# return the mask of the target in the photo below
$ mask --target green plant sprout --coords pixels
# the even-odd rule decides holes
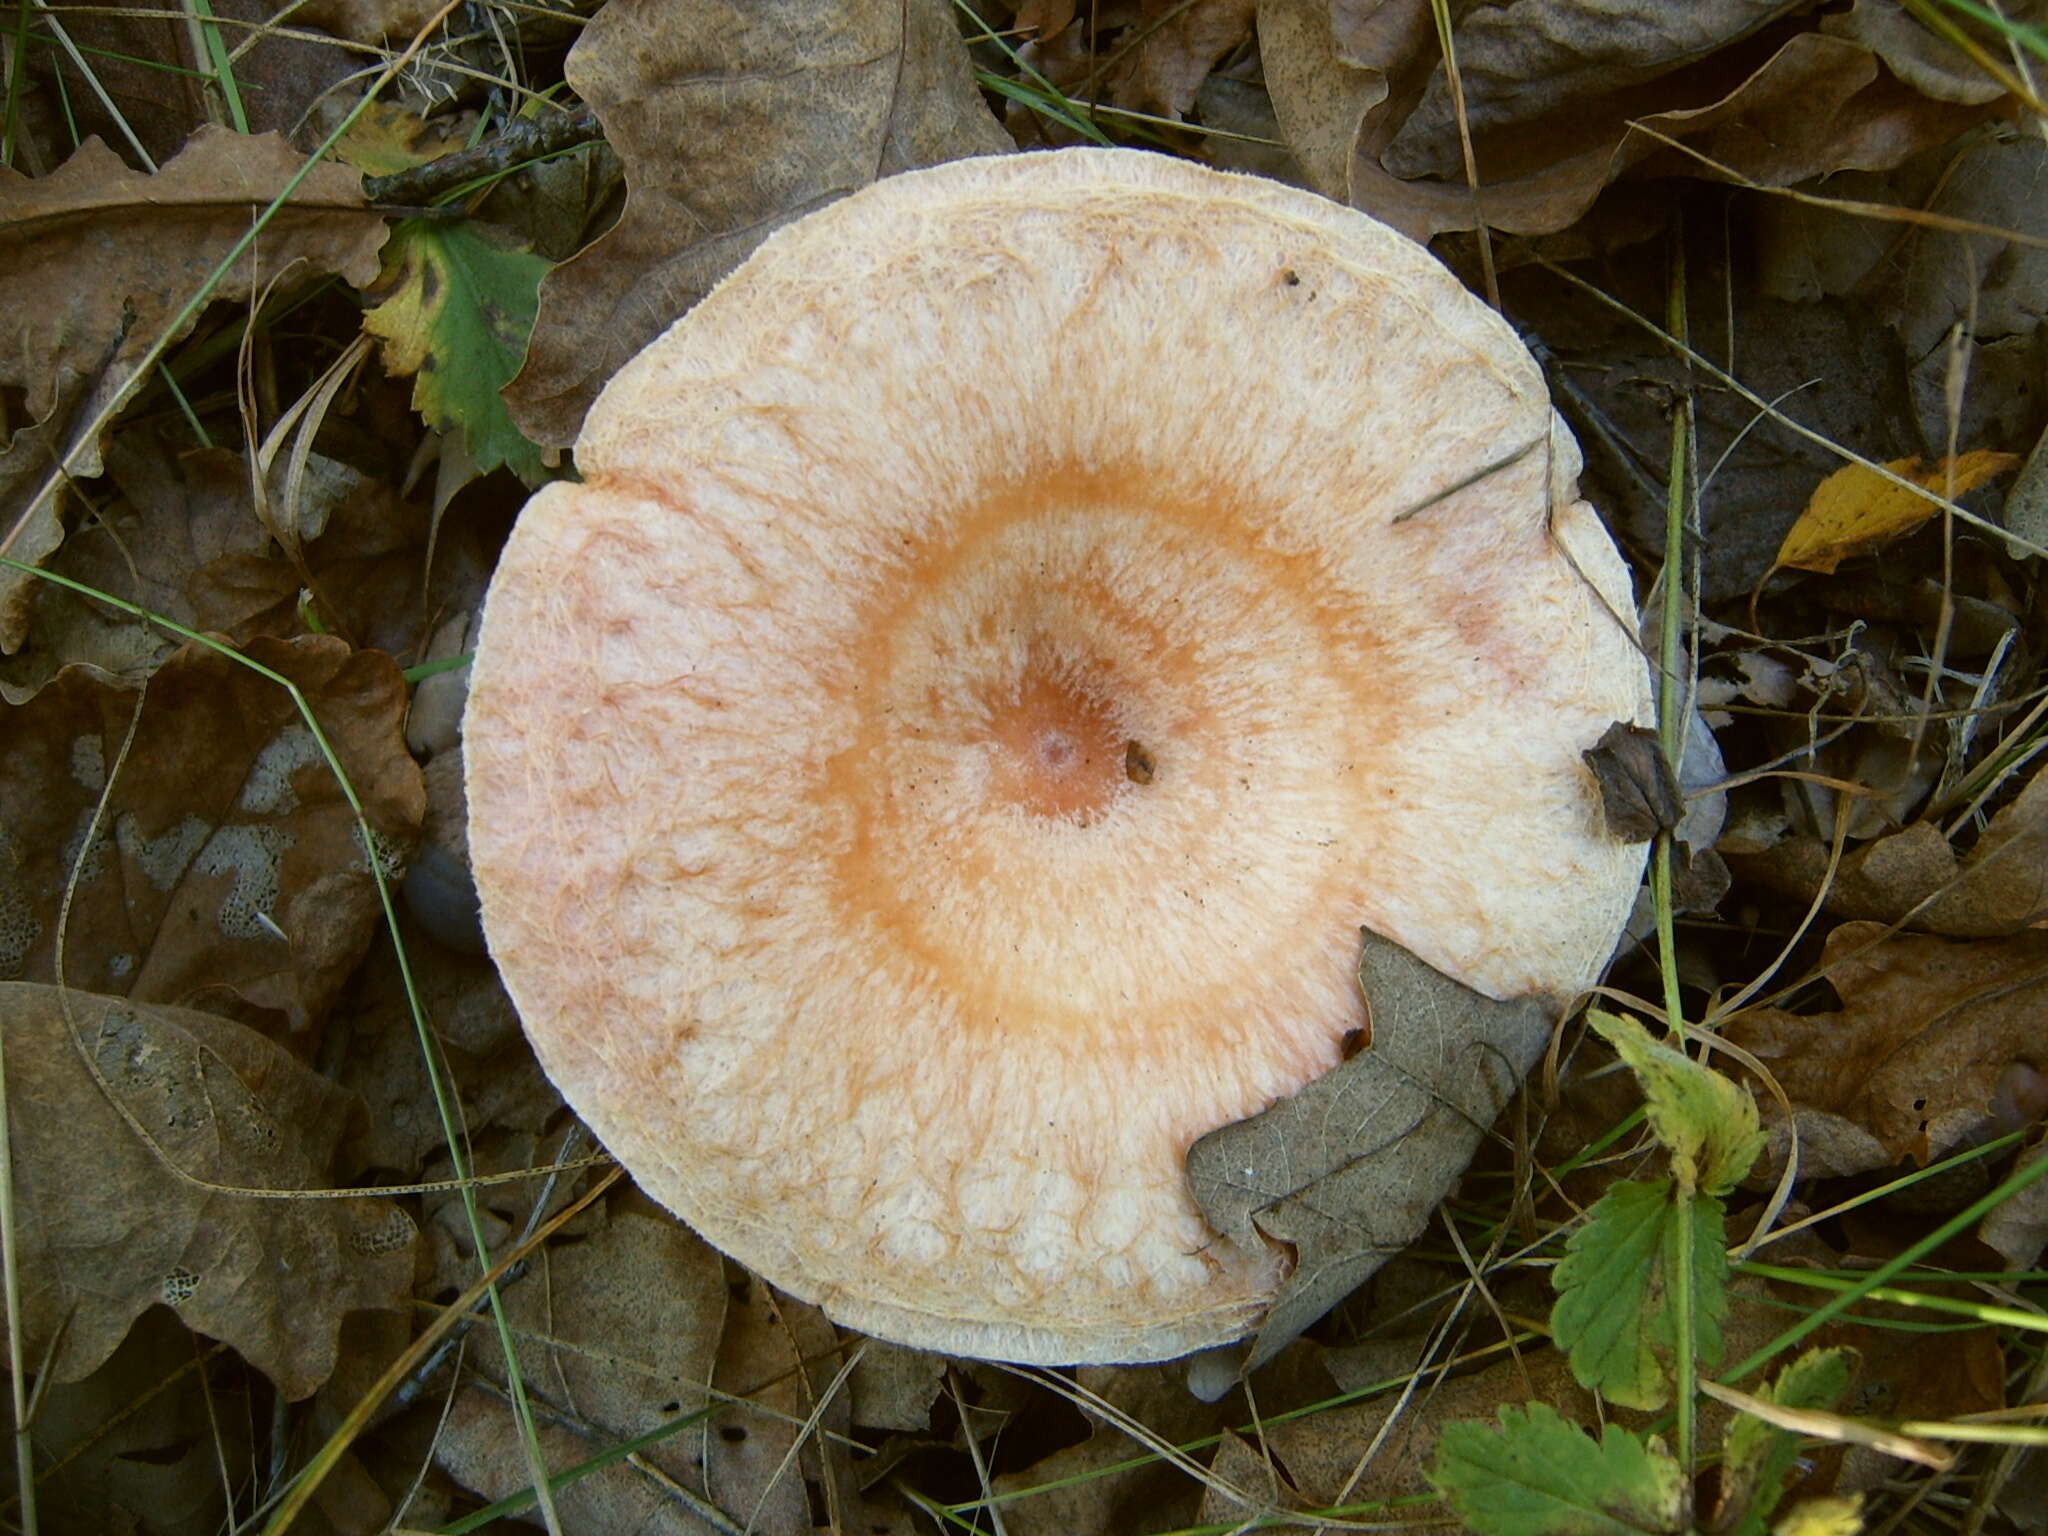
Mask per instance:
[[[1671,1159],[1665,1176],[1617,1183],[1594,1205],[1553,1274],[1552,1332],[1579,1383],[1621,1406],[1650,1410],[1693,1397],[1697,1370],[1719,1363],[1730,1266],[1725,1240],[1725,1200],[1765,1148],[1755,1103],[1739,1085],[1651,1036],[1632,1019],[1596,1011],[1587,1018],[1635,1073],[1646,1097],[1646,1122]],[[1722,1443],[1719,1497],[1710,1522],[1697,1524],[1691,1506],[1690,1455],[1674,1456],[1661,1439],[1608,1424],[1597,1440],[1540,1403],[1501,1409],[1498,1430],[1468,1420],[1445,1428],[1429,1476],[1443,1498],[1480,1536],[1554,1536],[1590,1532],[1678,1533],[1701,1529],[1732,1536],[1763,1536],[1782,1497],[1798,1443],[1795,1436],[1749,1413],[1737,1414]],[[1812,1350],[1794,1360],[1760,1396],[1761,1403],[1791,1410],[1827,1409],[1848,1386],[1851,1355],[1844,1349]],[[1791,1516],[1800,1530],[1839,1529],[1855,1514],[1830,1504]]]

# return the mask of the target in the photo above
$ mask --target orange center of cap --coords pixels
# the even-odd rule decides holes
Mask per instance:
[[[1128,743],[1107,701],[1088,687],[1033,669],[1008,696],[990,702],[987,735],[994,748],[990,793],[1039,817],[1071,819],[1085,825],[1098,817],[1128,782],[1125,767]]]

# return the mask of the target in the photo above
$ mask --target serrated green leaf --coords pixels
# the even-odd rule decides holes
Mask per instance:
[[[1610,1424],[1597,1441],[1541,1403],[1500,1409],[1500,1432],[1478,1422],[1453,1422],[1443,1430],[1429,1476],[1434,1486],[1466,1524],[1482,1536],[1616,1536],[1620,1533],[1671,1533],[1680,1527],[1680,1469],[1659,1441],[1644,1442]]]
[[[1671,1180],[1616,1183],[1592,1209],[1585,1224],[1572,1236],[1552,1279],[1559,1298],[1552,1316],[1553,1337],[1566,1352],[1577,1381],[1620,1405],[1649,1409],[1669,1402],[1677,1329],[1670,1284],[1685,1251],[1685,1227],[1690,1223],[1694,1351],[1701,1366],[1718,1360],[1722,1349],[1721,1322],[1727,1311],[1727,1265],[1722,1207],[1704,1196],[1682,1201]]]
[[[1784,1492],[1785,1479],[1797,1454],[1798,1437],[1748,1413],[1738,1413],[1731,1423],[1725,1441],[1718,1526],[1737,1534],[1761,1531]],[[1855,1351],[1839,1348],[1808,1350],[1782,1369],[1774,1384],[1757,1394],[1768,1402],[1795,1409],[1832,1409],[1848,1387]]]
[[[412,403],[429,425],[441,430],[462,429],[475,467],[482,473],[505,464],[530,485],[544,478],[539,448],[516,429],[498,393],[519,370],[537,309],[538,285],[549,264],[504,234],[478,222],[413,220],[402,223],[385,248],[385,269],[375,292],[380,301],[364,313],[364,328],[382,341],[386,371],[394,377],[416,375]]]
[[[1724,1196],[1746,1175],[1765,1145],[1754,1100],[1740,1085],[1653,1038],[1633,1019],[1593,1010],[1586,1015],[1593,1028],[1611,1043],[1638,1077],[1646,1098],[1646,1114],[1655,1134],[1671,1155],[1681,1186]]]

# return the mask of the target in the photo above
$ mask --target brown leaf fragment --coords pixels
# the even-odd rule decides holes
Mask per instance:
[[[1420,55],[1431,26],[1427,4],[1334,5],[1328,0],[1260,0],[1257,26],[1263,72],[1283,134],[1314,189],[1338,202],[1350,202],[1353,151],[1361,129],[1391,93],[1390,72]]]
[[[503,1294],[527,1392],[552,1432],[542,1440],[550,1467],[558,1470],[703,1408],[728,1303],[723,1260],[700,1239],[635,1195],[615,1200],[603,1225],[579,1241],[555,1243],[535,1259],[536,1271]],[[558,1509],[571,1530],[699,1532],[715,1528],[698,1516],[704,1488],[701,1431],[686,1430],[646,1447],[637,1465],[615,1464],[588,1475],[555,1495]],[[437,1450],[443,1469],[486,1498],[504,1498],[529,1486],[529,1471],[518,1447],[519,1431],[504,1393],[503,1359],[494,1334],[481,1329],[469,1348],[492,1389],[467,1393]]]
[[[635,1536],[703,1536],[739,1528],[736,1524],[698,1515],[689,1492],[672,1489],[657,1471],[629,1464],[615,1464],[556,1489],[552,1498],[565,1530],[581,1533],[631,1532]],[[474,1384],[459,1391],[434,1441],[436,1465],[444,1474],[479,1497],[494,1502],[530,1493],[532,1475],[510,1404],[499,1388]],[[617,1444],[614,1439],[536,1406],[536,1434],[541,1462],[552,1474],[584,1462]]]
[[[1808,0],[1697,0],[1685,5],[1645,5],[1639,0],[1519,0],[1512,4],[1471,8],[1454,30],[1467,122],[1475,137],[1500,127],[1532,122],[1554,112],[1585,111],[1620,90],[1657,79],[1736,42],[1789,12],[1804,9]],[[1382,162],[1395,176],[1463,176],[1457,116],[1444,72],[1434,72],[1421,99],[1382,154]]]
[[[1766,1063],[1795,1105],[1846,1117],[1875,1136],[1893,1159],[1925,1164],[1992,1131],[1999,1089],[2016,1062],[2035,1074],[2048,1071],[2048,1036],[2039,1023],[2048,1009],[2048,934],[2035,932],[1969,942],[1889,932],[1881,923],[1846,923],[1828,935],[1821,968],[1843,1002],[1840,1012],[1803,1016],[1770,1009],[1752,1010],[1731,1021],[1726,1034]]]
[[[1933,99],[1973,105],[1994,102],[2005,95],[2005,87],[1982,70],[1967,54],[1919,22],[1899,0],[1854,0],[1845,12],[1822,15],[1818,25],[1827,32],[1856,42],[1875,53],[1893,74],[1922,94]],[[2039,26],[2048,13],[2040,0],[2011,0],[2000,11],[2012,23]]]
[[[195,1338],[170,1311],[158,1307],[143,1314],[108,1361],[81,1380],[39,1391],[32,1431],[39,1470],[37,1499],[42,1531],[53,1536],[109,1536],[116,1532],[145,1531],[150,1536],[216,1536],[228,1522],[227,1495],[219,1470],[222,1459],[240,1465],[250,1453],[248,1423],[239,1415],[208,1412],[209,1379],[233,1361]]]
[[[54,981],[143,1000],[187,1004],[203,999],[280,1012],[297,1029],[323,1013],[371,939],[381,911],[354,814],[289,696],[275,684],[212,650],[191,644],[172,656],[145,684],[113,679],[88,667],[68,668],[27,703],[0,708],[0,908],[13,914],[0,945],[0,978]],[[420,826],[425,803],[419,770],[402,744],[405,684],[393,660],[328,636],[257,641],[245,653],[299,685],[363,802],[389,876],[395,879]],[[59,977],[60,916],[69,895],[63,971]]]
[[[22,983],[0,983],[0,1030],[4,1030],[19,1239],[24,1245],[23,1344],[33,1360],[55,1341],[51,1378],[76,1381],[106,1362],[137,1316],[153,1305],[169,1306],[189,1327],[230,1345],[293,1400],[311,1393],[333,1368],[341,1319],[351,1310],[401,1307],[412,1283],[414,1226],[399,1206],[377,1198],[294,1199],[248,1193],[327,1188],[333,1179],[333,1151],[359,1103],[254,1031],[210,1014]]]
[[[1011,1497],[1002,1506],[1008,1536],[1046,1536],[1176,1529],[1196,1523],[1201,1487],[1164,1459],[1141,1454],[1131,1435],[1111,1421],[1091,1414],[1091,1431],[1087,1439],[1058,1449],[1020,1470],[1000,1473],[991,1480],[994,1494]],[[1185,1365],[1177,1362],[1150,1366],[1080,1366],[1074,1373],[1075,1385],[1125,1423],[1136,1423],[1168,1445],[1206,1438],[1233,1421],[1224,1406],[1202,1403],[1189,1392]],[[986,1433],[989,1416],[985,1410],[969,1419]],[[984,1379],[987,1368],[965,1367]]]
[[[1977,1238],[2002,1256],[2015,1272],[2036,1268],[2044,1252],[2048,1252],[2048,1179],[2038,1179],[2002,1203],[1979,1223]],[[2019,1168],[2048,1156],[2048,1146],[2036,1145],[2023,1155]],[[2036,1122],[2048,1111],[2048,1105],[2035,1108]]]
[[[1289,18],[1261,43],[1278,118],[1319,187],[1419,238],[1483,224],[1520,234],[1554,233],[1578,221],[1605,187],[1625,176],[1718,177],[1722,172],[1669,143],[1676,140],[1738,177],[1774,187],[1845,169],[1885,169],[1952,137],[1994,108],[1922,96],[1885,69],[1868,46],[1814,30],[1797,30],[1772,0],[1720,0],[1708,7],[1634,7],[1555,0],[1467,8],[1456,33],[1464,85],[1486,101],[1472,146],[1481,186],[1469,191],[1427,0],[1341,1],[1331,8],[1327,47],[1298,0],[1265,0],[1261,11]],[[1330,151],[1349,149],[1341,168]]]
[[[869,1340],[848,1382],[853,1424],[918,1434],[929,1433],[933,1405],[942,1389],[947,1357],[876,1339]]]
[[[819,1527],[838,1528],[854,1483],[844,1439],[850,1424],[850,1404],[844,1381],[825,1396],[858,1340],[841,1348],[839,1335],[821,1310],[783,1293],[735,1266],[713,1383],[731,1406],[699,1433],[707,1490],[714,1501],[750,1530],[804,1531]],[[812,1509],[829,1512],[828,1519],[813,1519]]]
[[[1237,1432],[1225,1429],[1211,1461],[1198,1519],[1204,1524],[1227,1530],[1259,1517],[1295,1514],[1306,1508],[1306,1501],[1279,1471],[1271,1455],[1256,1449]]]
[[[1491,1419],[1502,1403],[1536,1401],[1550,1405],[1569,1421],[1589,1426],[1599,1423],[1600,1411],[1591,1393],[1577,1385],[1563,1356],[1552,1351],[1501,1361],[1473,1374],[1445,1376],[1411,1402],[1390,1391],[1361,1403],[1268,1426],[1267,1439],[1275,1457],[1287,1467],[1302,1495],[1317,1507],[1415,1496],[1430,1492],[1426,1472],[1443,1425],[1465,1419]]]
[[[1939,824],[1921,820],[1846,854],[1823,894],[1827,910],[1843,918],[1867,919],[1957,938],[1999,937],[2037,926],[2048,916],[2048,770],[2038,768],[2017,797],[1995,813],[1973,846],[1959,856]],[[1821,887],[1831,861],[1825,840],[1805,835],[1739,861],[1744,873],[1807,901]]]
[[[769,0],[765,3],[613,0],[590,22],[566,63],[569,82],[597,112],[625,166],[629,197],[619,223],[600,240],[547,275],[525,366],[504,395],[525,435],[546,446],[568,446],[595,394],[619,367],[692,305],[776,228],[881,176],[969,155],[1005,152],[1011,144],[982,103],[948,0]]]
[[[0,447],[0,549],[18,558],[38,558],[56,545],[57,462],[76,447],[68,468],[75,479],[100,473],[99,439],[79,437],[91,420],[123,403],[144,381],[135,366],[263,209],[301,169],[303,156],[278,135],[245,136],[204,128],[154,176],[129,169],[101,142],[89,139],[60,169],[36,181],[0,166],[0,271],[7,272],[10,324],[0,336],[0,387],[22,390],[27,420],[44,428],[44,437]],[[284,273],[290,289],[335,273],[360,286],[374,277],[386,230],[383,218],[365,208],[355,173],[340,165],[321,165],[304,179],[212,294],[218,300],[239,304]],[[27,576],[0,572],[0,653],[16,650],[24,633]]]
[[[1445,977],[1389,941],[1365,931],[1358,975],[1371,1012],[1370,1046],[1257,1116],[1211,1132],[1191,1146],[1187,1160],[1191,1191],[1212,1227],[1244,1243],[1267,1240],[1294,1245],[1298,1263],[1253,1343],[1246,1370],[1259,1368],[1420,1233],[1549,1039],[1557,1009],[1547,998],[1495,1002]]]
[[[1581,755],[1598,784],[1607,828],[1612,835],[1626,842],[1647,842],[1662,832],[1675,831],[1684,817],[1683,797],[1678,780],[1655,731],[1619,720],[1610,726],[1597,745]]]
[[[1158,4],[1146,7],[1155,14],[1138,23],[1143,36],[1109,77],[1111,99],[1119,106],[1177,120],[1183,118],[1217,62],[1251,37],[1258,0],[1197,0],[1192,4]]]

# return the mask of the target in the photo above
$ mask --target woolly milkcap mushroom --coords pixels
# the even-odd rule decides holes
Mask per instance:
[[[1043,1363],[1160,1360],[1247,1333],[1288,1271],[1286,1251],[1222,1239],[1191,1202],[1182,1159],[1197,1136],[1258,1111],[1337,1063],[1365,1020],[1352,969],[1363,924],[1485,995],[1572,994],[1595,980],[1628,911],[1641,853],[1607,835],[1581,750],[1649,705],[1624,566],[1574,486],[1580,460],[1525,349],[1421,248],[1358,213],[1281,185],[1129,151],[1067,151],[954,163],[880,182],[786,228],[610,382],[577,445],[582,483],[550,485],[523,512],[489,594],[466,719],[471,842],[490,944],[547,1073],[643,1188],[733,1257],[847,1325],[932,1350]]]

